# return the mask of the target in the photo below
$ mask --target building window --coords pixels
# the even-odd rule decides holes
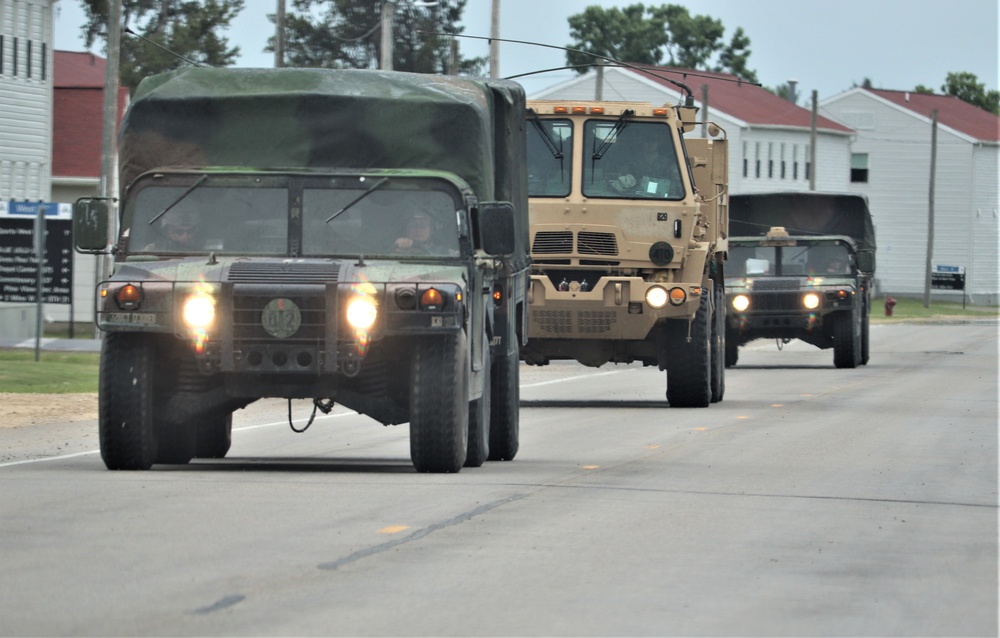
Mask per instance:
[[[768,143],[768,178],[774,178],[774,168],[773,151],[774,143]]]
[[[4,71],[4,36],[0,34],[0,75],[2,75]]]
[[[810,159],[811,153],[811,146],[806,144],[805,151],[805,155],[804,162],[805,166],[804,173],[804,180],[811,180],[811,163]]]
[[[852,153],[851,158],[851,164],[850,181],[853,183],[868,183],[869,179],[869,158],[867,153]]]
[[[755,144],[755,177],[760,179],[761,175],[760,141]]]
[[[785,143],[782,143],[780,149],[780,177],[782,180],[786,179],[786,147]]]
[[[44,82],[47,78],[47,45],[44,43],[42,43],[41,56],[41,78]]]
[[[19,46],[18,38],[14,37],[13,40],[13,53],[12,60],[13,64],[12,71],[12,75],[16,77],[18,74],[18,44]]]
[[[30,79],[32,76],[32,41],[29,39],[26,43],[26,77]]]
[[[743,141],[742,148],[742,173],[743,177],[748,177],[748,164],[747,147],[747,143]]]

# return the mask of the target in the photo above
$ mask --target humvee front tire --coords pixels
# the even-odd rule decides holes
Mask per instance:
[[[465,334],[461,331],[454,335],[434,335],[420,338],[414,350],[411,376],[410,399],[410,441],[411,459],[417,471],[439,473],[460,471],[466,459],[467,448],[469,407],[468,403],[469,361]]]
[[[846,316],[839,317],[834,325],[834,365],[838,368],[857,368],[861,357],[861,346],[860,339],[857,334],[855,311]]]
[[[491,384],[490,380],[491,366],[488,360],[484,365],[483,372],[483,392],[480,398],[469,403],[469,417],[467,451],[464,467],[479,467],[488,459],[490,450]],[[487,344],[486,358],[489,358]]]
[[[500,355],[494,359],[491,378],[492,384],[489,460],[498,460],[509,461],[515,457],[519,448],[519,361],[517,353]]]
[[[154,368],[154,347],[148,336],[136,333],[110,333],[105,336],[102,348],[99,378],[99,440],[102,459],[109,470],[149,470],[156,457],[156,441],[153,422]]]
[[[666,398],[671,407],[708,407],[712,397],[711,382],[711,304],[708,296],[703,294],[700,301],[700,306],[690,327],[690,341],[687,340],[688,333],[686,321],[674,321],[673,331],[670,336],[671,346],[667,363],[667,379]]]

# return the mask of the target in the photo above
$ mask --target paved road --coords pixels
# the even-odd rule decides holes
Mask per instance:
[[[834,370],[831,355],[794,342],[781,350],[764,341],[741,353],[740,366],[728,372],[726,401],[703,411],[664,408],[662,373],[630,366],[589,369],[567,364],[522,369],[522,451],[515,460],[448,475],[416,475],[409,464],[406,426],[386,428],[339,409],[300,435],[289,432],[284,402],[264,401],[238,413],[230,458],[138,473],[105,471],[95,448],[94,423],[0,430],[0,622],[0,635],[962,635],[997,635],[997,353],[997,325],[897,325],[873,327],[871,363],[856,370]],[[299,426],[308,415],[304,403],[294,406]]]

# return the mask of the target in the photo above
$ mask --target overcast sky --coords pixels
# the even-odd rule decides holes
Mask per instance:
[[[920,83],[938,92],[949,72],[971,72],[990,90],[998,89],[998,0],[706,0],[501,0],[500,37],[563,46],[571,44],[567,17],[582,12],[587,6],[622,7],[642,2],[647,6],[684,3],[694,15],[708,15],[723,21],[726,42],[740,26],[751,39],[749,63],[765,86],[775,87],[795,78],[804,102],[812,90],[817,90],[820,101],[870,79],[876,88],[911,90]],[[231,45],[240,46],[241,54],[237,67],[273,67],[274,55],[261,52],[268,36],[274,31],[265,14],[275,12],[277,0],[246,0],[246,7],[227,35]],[[565,53],[553,49],[503,42],[500,49],[500,73],[502,77],[565,65]],[[56,4],[55,47],[61,50],[84,51],[79,33],[85,17],[78,0],[61,0]],[[492,0],[468,0],[464,15],[465,35],[489,36]],[[519,79],[529,94],[572,78],[574,72],[562,71]],[[483,41],[461,39],[462,56],[488,56],[488,44]]]

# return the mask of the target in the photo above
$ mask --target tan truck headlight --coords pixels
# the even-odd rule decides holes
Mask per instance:
[[[645,298],[648,305],[655,309],[663,308],[668,302],[668,294],[666,290],[659,286],[653,286],[648,289],[645,295]]]

